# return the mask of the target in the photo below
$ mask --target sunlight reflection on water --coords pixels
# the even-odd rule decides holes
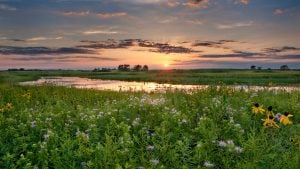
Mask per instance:
[[[157,92],[161,92],[179,90],[190,91],[206,89],[210,86],[208,85],[183,85],[165,84],[161,84],[153,82],[133,82],[113,80],[108,80],[94,79],[75,77],[43,77],[35,81],[21,82],[20,85],[49,85],[66,86],[70,87],[81,88],[101,90],[124,91],[134,91]],[[274,87],[258,86],[238,85],[231,85],[230,87],[236,90],[243,90],[247,91],[251,90],[256,91],[268,89],[266,90],[283,90],[288,92],[295,91],[300,91],[299,87],[278,86]]]

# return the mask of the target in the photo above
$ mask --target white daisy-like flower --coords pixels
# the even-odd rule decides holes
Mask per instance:
[[[210,167],[214,167],[214,164],[209,161],[205,161],[204,166],[210,168]]]
[[[159,159],[153,159],[149,161],[154,165],[157,165],[159,163]]]
[[[228,144],[224,141],[219,141],[219,146],[222,147],[226,147],[227,145]]]
[[[236,153],[242,153],[243,151],[243,149],[241,147],[237,146],[235,148]]]
[[[155,147],[152,145],[148,145],[147,148],[149,150],[154,150]]]

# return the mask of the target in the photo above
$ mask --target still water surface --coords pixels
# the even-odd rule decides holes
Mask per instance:
[[[66,86],[70,87],[81,88],[101,90],[124,91],[134,91],[157,92],[163,92],[171,90],[171,91],[178,90],[183,90],[188,91],[205,89],[209,87],[209,85],[183,85],[165,84],[161,84],[153,82],[133,82],[113,80],[108,80],[94,79],[75,77],[43,77],[35,81],[21,82],[20,85],[49,85]],[[266,90],[284,90],[288,92],[295,91],[300,91],[300,87],[293,87],[281,86],[271,87],[257,86],[237,85],[233,85],[229,87],[231,87],[235,90],[240,90],[242,89],[247,91],[252,90],[256,91],[268,89]]]

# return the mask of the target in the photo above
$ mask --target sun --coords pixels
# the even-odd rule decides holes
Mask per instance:
[[[166,63],[165,62],[164,67],[169,67],[169,65],[170,64]]]

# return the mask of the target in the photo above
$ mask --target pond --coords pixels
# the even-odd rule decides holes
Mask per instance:
[[[161,84],[153,82],[133,82],[113,80],[108,80],[94,79],[75,77],[43,77],[35,81],[21,82],[20,81],[19,85],[52,85],[72,87],[79,88],[93,89],[100,90],[123,91],[135,91],[156,92],[160,92],[180,90],[188,91],[205,89],[209,87],[209,85],[191,85],[169,84]],[[295,91],[300,91],[299,87],[278,86],[274,87],[257,86],[239,85],[229,85],[235,90],[243,90],[247,91],[251,90],[255,91],[264,90],[283,90],[288,92]]]

